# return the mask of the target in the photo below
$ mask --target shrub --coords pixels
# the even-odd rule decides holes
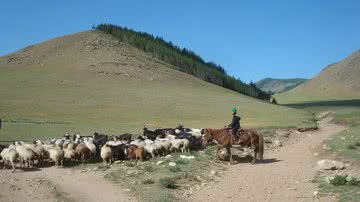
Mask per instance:
[[[145,179],[142,181],[142,184],[154,184],[154,180],[149,178]]]
[[[331,184],[335,186],[339,186],[344,185],[347,183],[346,178],[346,176],[344,176],[336,175],[333,180],[330,181]]]
[[[179,160],[178,158],[175,162],[180,165],[181,165],[189,164],[191,162],[188,160],[179,158]]]
[[[124,165],[128,167],[135,167],[135,163],[128,161],[127,162],[126,161]]]
[[[177,188],[176,184],[174,180],[170,178],[163,178],[159,180],[160,185],[163,187],[170,189],[175,189]]]
[[[347,146],[347,149],[352,149],[350,150],[356,149],[356,146],[352,144],[351,144]]]
[[[182,169],[178,166],[170,166],[169,169],[169,171],[174,172],[180,172],[181,170]]]
[[[144,168],[145,171],[149,172],[153,172],[155,170],[154,167],[153,167],[150,165],[145,165]]]

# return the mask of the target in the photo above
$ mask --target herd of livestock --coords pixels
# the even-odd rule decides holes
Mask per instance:
[[[71,136],[66,133],[62,139],[52,139],[44,141],[38,139],[32,143],[26,143],[22,141],[17,141],[9,145],[0,145],[0,160],[2,160],[4,170],[8,166],[12,165],[12,171],[15,172],[15,165],[18,161],[21,167],[30,167],[53,164],[63,167],[64,162],[75,161],[84,161],[101,158],[105,164],[110,164],[114,161],[121,160],[144,160],[161,156],[166,155],[172,152],[187,152],[191,150],[196,150],[202,148],[201,140],[202,134],[201,129],[191,129],[180,126],[176,128],[168,128],[151,130],[145,127],[142,135],[133,139],[132,135],[128,133],[120,135],[114,135],[110,136],[96,132],[91,136],[82,136],[78,133]]]

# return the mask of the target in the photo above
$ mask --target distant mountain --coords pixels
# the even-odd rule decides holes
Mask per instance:
[[[360,98],[360,49],[349,56],[342,60],[336,63],[329,65],[323,69],[320,73],[307,82],[289,91],[282,93],[277,96],[278,101],[282,103],[309,102],[307,101],[333,100],[356,99]]]
[[[275,93],[279,93],[287,91],[296,87],[302,84],[308,80],[306,79],[301,78],[285,79],[265,78],[255,83],[256,86],[262,90],[267,92],[270,91]]]

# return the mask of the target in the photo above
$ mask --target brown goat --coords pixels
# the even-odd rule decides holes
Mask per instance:
[[[132,159],[144,161],[146,153],[145,154],[145,149],[142,147],[138,147],[135,145],[131,145],[130,147],[129,145],[128,152],[128,157],[131,161]]]

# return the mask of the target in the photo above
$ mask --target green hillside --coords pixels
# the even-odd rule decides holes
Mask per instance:
[[[118,40],[138,48],[153,57],[168,63],[176,67],[177,70],[190,74],[200,79],[228,89],[233,90],[242,94],[264,100],[270,101],[270,94],[257,88],[256,86],[244,83],[239,79],[237,79],[227,74],[224,68],[212,62],[206,62],[198,55],[192,51],[185,48],[181,48],[175,45],[171,42],[166,41],[160,37],[156,37],[150,34],[142,32],[138,32],[128,28],[110,24],[101,24],[94,27],[96,29],[112,35]]]
[[[357,51],[352,54],[343,60],[328,66],[322,70],[319,74],[307,82],[289,91],[280,94],[275,97],[279,103],[297,103],[315,101],[338,100],[343,100],[356,99],[360,98],[360,81],[359,77],[360,73],[360,51]]]
[[[275,105],[239,94],[233,91],[208,83],[190,75],[176,70],[169,64],[153,58],[138,49],[124,43],[120,43],[110,35],[97,31],[87,31],[58,38],[25,48],[15,53],[0,58],[0,116],[3,121],[3,126],[0,132],[0,140],[27,139],[55,136],[59,136],[66,132],[72,133],[78,131],[83,134],[89,134],[98,131],[106,133],[120,133],[127,132],[140,133],[142,128],[145,124],[151,127],[172,127],[180,123],[190,127],[222,127],[231,120],[231,114],[230,109],[234,106],[238,106],[244,127],[290,127],[311,125],[310,115],[303,111]]]
[[[255,85],[262,90],[268,92],[270,91],[274,93],[279,93],[287,91],[292,89],[302,84],[308,80],[306,79],[299,78],[287,79],[280,79],[270,78],[266,78],[256,82]]]

